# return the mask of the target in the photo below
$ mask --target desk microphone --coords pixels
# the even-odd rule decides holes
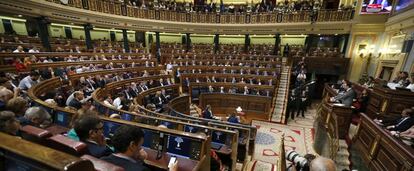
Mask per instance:
[[[162,154],[164,145],[165,144],[164,133],[160,133],[160,137],[159,137],[160,139],[157,147],[157,151],[156,160],[158,160],[162,158]]]

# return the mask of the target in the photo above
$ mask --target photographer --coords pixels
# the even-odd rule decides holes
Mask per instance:
[[[315,155],[311,154],[307,154],[304,156],[302,156],[295,151],[291,150],[286,153],[286,160],[290,161],[293,163],[286,169],[289,171],[334,171],[336,170],[336,166],[333,160],[327,158],[321,157],[316,157]]]

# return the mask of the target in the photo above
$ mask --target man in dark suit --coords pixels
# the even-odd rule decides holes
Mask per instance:
[[[345,90],[345,92],[341,94],[339,94],[331,99],[331,101],[339,101],[347,107],[350,107],[352,104],[355,97],[355,92],[352,88],[352,86],[350,82],[349,81],[345,81],[342,86]]]
[[[145,166],[143,161],[144,161],[147,155],[145,151],[141,147],[144,142],[144,132],[140,128],[132,126],[127,125],[123,125],[117,129],[112,138],[112,143],[115,149],[119,153],[115,153],[105,157],[101,158],[103,160],[124,168],[127,171],[150,171],[150,169]],[[178,165],[176,161],[169,169],[171,171],[178,171]]]
[[[390,125],[385,125],[388,130],[393,131],[401,132],[405,131],[410,128],[410,127],[414,125],[414,119],[413,115],[414,113],[412,109],[405,109],[401,114],[402,117],[401,118],[394,121],[389,124]]]
[[[215,119],[212,112],[211,107],[210,105],[206,105],[206,107],[202,114],[203,118],[210,119]]]
[[[165,102],[162,99],[161,95],[161,91],[157,91],[155,95],[151,101],[154,105],[155,103],[156,108],[158,112],[162,112],[163,106]]]
[[[82,102],[81,102],[84,98],[84,93],[80,91],[76,91],[74,94],[74,98],[69,102],[69,106],[74,108],[76,109],[80,109],[82,106]]]
[[[112,151],[106,144],[106,142],[103,133],[103,124],[99,118],[91,116],[86,116],[82,117],[75,123],[74,128],[75,131],[78,136],[80,141],[84,142],[87,146],[88,150],[88,153],[93,156],[98,158],[109,155],[113,152]]]
[[[290,115],[293,121],[295,117],[296,108],[298,101],[297,93],[296,92],[294,88],[290,93],[289,96],[288,104],[287,109],[287,115],[286,119],[288,119]]]

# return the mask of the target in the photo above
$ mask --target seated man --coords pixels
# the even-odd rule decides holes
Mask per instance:
[[[24,78],[20,81],[18,86],[21,90],[25,90],[25,91],[32,87],[33,86],[38,83],[38,78],[39,80],[40,74],[36,71],[31,71],[29,75]]]
[[[81,109],[82,105],[82,101],[84,98],[84,93],[80,91],[76,91],[75,93],[74,91],[74,98],[70,101],[68,106],[72,107],[78,110]]]
[[[127,171],[149,171],[149,169],[145,166],[143,161],[146,157],[146,154],[141,147],[144,142],[144,132],[140,128],[132,126],[127,125],[123,125],[117,129],[112,138],[112,142],[116,151],[119,152],[102,158],[101,159],[124,168]],[[178,166],[177,161],[173,166],[169,168],[170,171],[174,171],[178,170]]]
[[[410,128],[410,127],[414,125],[414,116],[413,118],[414,113],[412,109],[405,109],[401,114],[402,117],[399,119],[392,122],[391,121],[389,125],[385,125],[388,130],[392,131],[401,132],[405,131]]]
[[[106,142],[103,133],[103,124],[99,118],[97,117],[90,116],[86,116],[81,118],[77,121],[76,122],[74,126],[74,129],[79,138],[79,140],[83,142],[87,145],[89,154],[95,157],[99,158],[101,157],[111,155],[112,151],[106,144]]]
[[[341,103],[347,107],[350,107],[352,104],[356,94],[352,87],[351,83],[347,81],[345,81],[342,85],[342,86],[344,89],[346,91],[341,94],[341,93],[336,96],[331,98],[332,103],[333,102],[336,101],[340,101]]]
[[[21,125],[24,126],[29,125],[42,128],[47,127],[50,123],[49,121],[51,117],[49,113],[45,110],[43,108],[37,107],[31,107],[26,110],[25,115],[17,119],[19,120]]]

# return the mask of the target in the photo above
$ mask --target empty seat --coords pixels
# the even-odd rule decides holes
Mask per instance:
[[[73,140],[69,138],[59,134],[56,135],[49,138],[48,139],[48,143],[49,147],[77,156],[81,156],[87,152],[87,146],[85,143],[78,141]]]
[[[41,144],[46,142],[46,139],[52,136],[52,135],[49,131],[36,127],[30,125],[26,125],[20,129],[22,138],[27,140],[33,142]]]
[[[84,155],[80,158],[84,159],[89,160],[93,163],[94,166],[97,171],[123,171],[125,170],[121,167],[105,161],[94,157],[89,155]]]

